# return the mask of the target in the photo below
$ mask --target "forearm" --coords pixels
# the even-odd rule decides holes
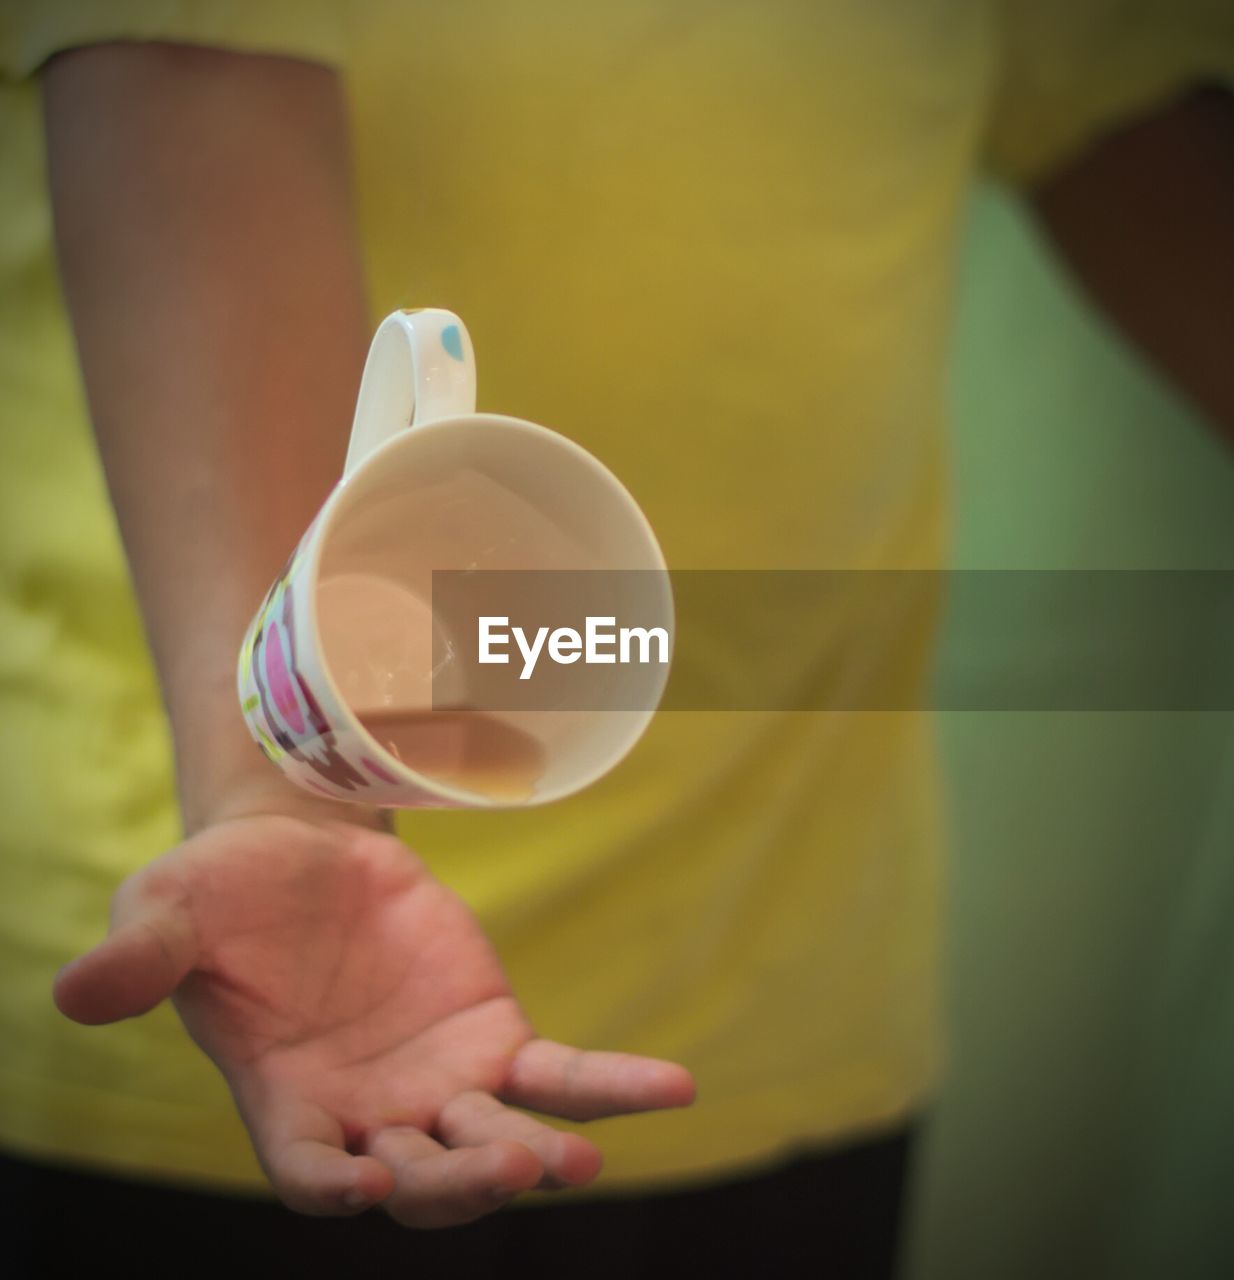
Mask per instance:
[[[1104,140],[1070,167],[1047,178],[1034,193],[1034,204],[1043,223],[1084,284],[1120,328],[1234,441],[1234,367],[1229,346],[1234,329],[1234,96],[1219,89],[1199,90]]]
[[[181,47],[136,44],[95,46],[59,56],[43,76],[50,177],[61,271],[98,445],[172,727],[182,808],[190,831],[240,792],[291,792],[250,741],[236,706],[235,661],[245,626],[283,562],[340,473],[368,331],[349,185],[345,116],[335,73],[310,63]]]

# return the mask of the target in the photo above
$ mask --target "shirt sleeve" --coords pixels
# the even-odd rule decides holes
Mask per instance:
[[[1205,82],[1234,86],[1234,0],[1003,0],[1001,15],[1001,72],[995,87],[987,143],[989,167],[1015,184],[1029,184],[1080,153],[1097,136],[1161,105],[1188,88]]]
[[[30,77],[57,51],[88,44],[115,41],[164,41],[205,45],[245,52],[279,54],[337,65],[343,60],[346,35],[345,0],[5,0],[0,6],[0,72],[15,81]]]

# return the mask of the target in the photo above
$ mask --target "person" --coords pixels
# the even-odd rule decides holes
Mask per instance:
[[[1220,423],[1234,424],[1234,392],[1219,345],[1231,318],[1231,30],[1222,4],[928,2],[895,11],[856,4],[409,6],[332,4],[72,4],[11,6],[0,42],[4,72],[3,432],[5,821],[0,1139],[19,1226],[43,1266],[172,1250],[215,1269],[245,1247],[308,1274],[347,1263],[354,1275],[417,1259],[472,1276],[514,1262],[626,1275],[675,1263],[879,1275],[891,1268],[907,1151],[940,1075],[936,998],[940,828],[928,718],[909,709],[924,679],[936,609],[926,600],[853,672],[821,666],[863,619],[843,614],[781,631],[772,656],[794,688],[856,680],[870,710],[665,713],[621,767],[584,794],[539,811],[383,815],[294,793],[247,740],[232,691],[236,647],[255,605],[338,475],[371,322],[397,305],[445,305],[465,318],[479,353],[480,405],[562,429],[608,463],[645,509],[673,568],[933,568],[945,563],[946,487],[942,393],[952,274],[968,182],[985,159],[1029,191],[1058,245],[1111,313]],[[721,643],[733,599],[713,617],[716,682],[739,686],[742,664]],[[230,1197],[271,1187],[283,1206]],[[72,378],[71,325],[89,414]]]

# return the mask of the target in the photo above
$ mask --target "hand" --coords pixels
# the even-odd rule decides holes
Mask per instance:
[[[58,1008],[75,1021],[94,1025],[144,1013],[170,995],[188,1032],[222,1071],[272,1187],[287,1206],[308,1214],[351,1214],[378,1203],[404,1225],[435,1228],[473,1220],[497,1208],[523,1189],[583,1186],[597,1175],[603,1158],[594,1143],[559,1131],[509,1104],[572,1120],[690,1104],[695,1085],[685,1068],[650,1058],[575,1049],[537,1037],[515,998],[496,955],[469,909],[393,835],[307,810],[307,818],[283,812],[233,816],[208,826],[124,881],[114,897],[108,939],[60,971],[53,992]]]

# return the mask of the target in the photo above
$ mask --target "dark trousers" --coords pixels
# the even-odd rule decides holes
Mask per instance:
[[[0,1243],[0,1272],[14,1279],[104,1274],[113,1270],[131,1277],[295,1277],[462,1277],[479,1280],[533,1267],[539,1276],[634,1280],[640,1277],[791,1276],[885,1280],[893,1274],[910,1129],[889,1136],[797,1159],[768,1173],[696,1189],[639,1197],[507,1208],[473,1224],[433,1231],[403,1229],[377,1209],[351,1219],[306,1218],[268,1201],[186,1191],[56,1168],[0,1155],[0,1202],[9,1224]]]

